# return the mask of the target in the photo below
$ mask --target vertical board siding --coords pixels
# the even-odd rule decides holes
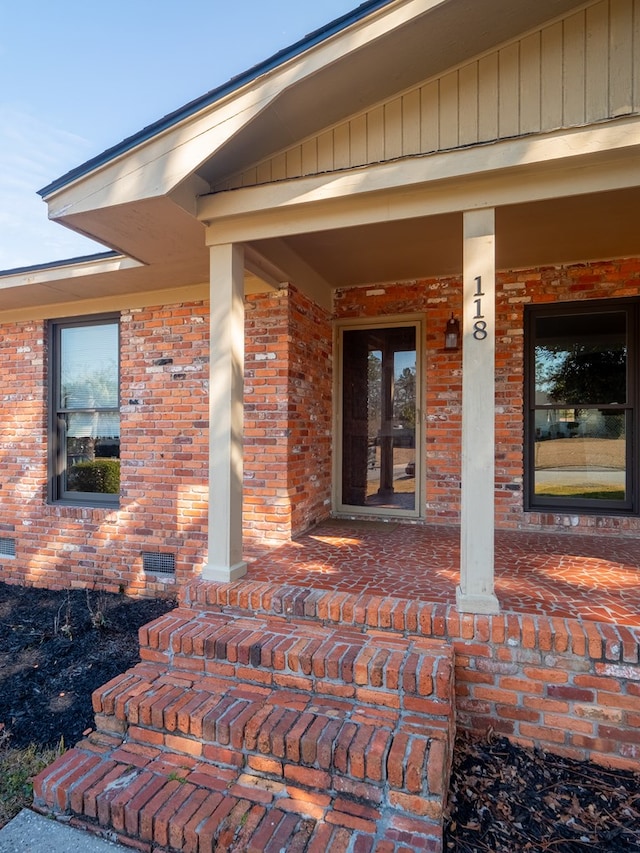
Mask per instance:
[[[404,155],[418,154],[421,153],[421,127],[420,104],[421,95],[420,89],[416,89],[403,97],[402,102],[402,151]]]
[[[439,150],[446,150],[458,147],[459,113],[459,72],[454,72],[440,78],[440,99],[439,103],[440,131]]]
[[[356,117],[350,124],[350,140],[351,164],[357,166],[367,164],[367,115]]]
[[[383,107],[378,107],[368,113],[367,139],[368,151],[368,163],[384,161],[384,111]]]
[[[563,93],[562,89],[563,55],[562,47],[563,41],[563,29],[562,22],[541,30],[541,48],[542,52],[541,65],[541,128],[552,130],[563,126]]]
[[[459,70],[459,145],[469,145],[478,141],[478,112],[479,106],[478,83],[478,63],[472,63]]]
[[[484,142],[498,139],[498,54],[494,53],[481,59],[478,63],[478,111],[479,131],[478,142]]]
[[[215,186],[216,191],[364,165],[562,128],[577,126],[640,112],[640,0],[599,0],[593,4],[425,83],[341,124]]]
[[[563,126],[576,126],[584,123],[586,114],[585,85],[586,76],[585,63],[585,13],[579,13],[566,19],[564,23],[564,44],[563,83],[562,87],[564,103],[563,114]]]
[[[586,87],[589,94],[586,105],[587,109],[586,121],[593,121],[607,115],[609,111],[609,64],[608,60],[609,28],[609,15],[608,2],[605,0],[590,8],[586,10]]]
[[[334,132],[334,169],[340,169],[349,168],[351,164],[350,135],[350,122],[336,128]]]
[[[499,54],[499,97],[498,110],[499,122],[498,126],[499,138],[507,138],[516,136],[520,133],[519,96],[520,62],[520,44],[516,43],[501,50]]]
[[[634,4],[637,14],[639,10],[632,0],[610,0],[611,4],[610,23],[610,55],[617,57],[618,61],[611,64],[610,89],[610,109],[613,116],[627,115],[631,110],[633,101],[633,58],[634,54],[633,35],[633,20]],[[640,48],[636,42],[636,54]]]
[[[440,119],[438,107],[439,101],[439,82],[435,81],[426,85],[421,88],[421,151],[424,153],[430,153],[438,150],[440,134],[439,129],[439,119]]]
[[[541,41],[540,33],[536,33],[531,36],[522,40],[520,47],[520,70],[519,81],[520,89],[519,93],[520,109],[520,132],[524,134],[540,132],[541,126]]]
[[[403,122],[402,109],[402,98],[396,98],[386,105],[384,111],[384,160],[390,160],[397,159],[403,155],[402,144],[402,126]]]

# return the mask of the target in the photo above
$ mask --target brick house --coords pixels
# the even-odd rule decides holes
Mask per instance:
[[[630,767],[637,761],[638,635],[500,613],[494,586],[494,531],[554,531],[640,541],[640,156],[640,0],[515,0],[509,4],[468,0],[369,0],[341,19],[61,177],[41,191],[52,219],[94,237],[111,251],[61,264],[5,272],[0,278],[0,399],[3,404],[0,566],[4,580],[63,587],[88,585],[150,596],[179,588],[187,605],[217,612],[191,624],[188,610],[143,634],[145,670],[95,697],[104,743],[132,731],[122,709],[151,686],[149,671],[180,657],[186,671],[247,678],[247,661],[201,663],[207,649],[227,649],[227,640],[195,642],[229,602],[267,619],[301,611],[342,627],[384,627],[364,607],[332,611],[331,604],[243,584],[246,553],[284,544],[329,516],[460,528],[461,558],[457,605],[443,615],[426,604],[387,605],[384,628],[453,642],[458,668],[457,725],[495,730],[572,755]],[[388,817],[389,833],[409,826],[438,851],[442,810],[428,797],[446,789],[451,745],[439,752],[420,746],[431,795],[400,773],[388,806],[414,815]],[[236,761],[229,747],[211,746],[190,721],[184,738],[152,731],[136,709],[139,755],[174,749],[186,760]],[[418,644],[406,654],[432,655],[433,676],[412,688],[411,707],[434,709],[452,689],[452,652]],[[84,818],[119,827],[120,815],[92,789],[96,744],[63,760],[94,794]],[[283,770],[278,759],[252,754],[246,760],[257,776],[281,773],[309,788],[337,785],[327,769]],[[67,808],[80,788],[62,792],[55,769],[36,786],[40,802]],[[365,810],[389,781],[382,771],[371,782],[339,782]],[[302,662],[288,686],[318,691]],[[325,823],[317,849],[341,849]],[[134,759],[128,752],[111,774],[127,779]],[[431,715],[431,726],[453,732],[453,719]]]
[[[588,529],[599,535],[640,535],[638,315],[640,268],[637,221],[640,84],[637,1],[578,3],[565,0],[511,4],[509,13],[479,3],[369,2],[253,70],[176,111],[42,189],[52,219],[104,242],[112,251],[49,266],[7,271],[0,278],[2,458],[1,566],[5,578],[57,585],[88,585],[152,595],[199,574],[223,581],[243,576],[243,545],[285,542],[331,513],[461,525],[463,548],[459,605],[475,612],[497,610],[492,571],[493,529]],[[595,387],[563,387],[557,360],[580,360],[600,376]],[[445,346],[447,323],[455,334]]]

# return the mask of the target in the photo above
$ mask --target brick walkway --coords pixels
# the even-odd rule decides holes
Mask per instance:
[[[455,527],[404,525],[395,523],[328,520],[292,543],[280,547],[267,555],[250,555],[248,579],[354,593],[360,592],[440,603],[454,603],[459,576],[459,530]],[[503,610],[577,618],[626,625],[640,625],[640,539],[598,535],[505,532],[496,532],[496,592]]]

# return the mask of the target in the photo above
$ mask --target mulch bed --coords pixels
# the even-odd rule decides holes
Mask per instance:
[[[4,739],[11,748],[21,748],[33,743],[43,746],[57,746],[63,738],[65,748],[74,745],[86,729],[93,726],[91,695],[95,689],[139,661],[138,628],[176,606],[174,601],[127,598],[123,595],[81,590],[65,592],[28,588],[0,583],[0,724]]]
[[[600,767],[520,748],[503,738],[482,741],[460,738],[457,745],[449,797],[449,819],[445,831],[445,850],[457,853],[566,853],[640,851],[640,775]]]
[[[474,740],[462,737],[458,740],[449,799],[449,815],[445,830],[445,851],[456,853],[583,853],[588,850],[609,853],[640,851],[640,776],[549,756],[515,747],[504,739]],[[131,599],[121,595],[82,591],[62,592],[0,584],[0,742],[16,749],[34,743],[41,746],[74,745],[93,724],[91,692],[139,660],[137,629],[175,606],[174,601]]]

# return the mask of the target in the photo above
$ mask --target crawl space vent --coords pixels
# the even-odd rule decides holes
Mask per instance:
[[[9,557],[14,558],[16,555],[16,540],[12,538],[4,537],[0,537],[0,558],[5,557]]]
[[[145,573],[168,575],[173,575],[175,572],[175,555],[156,552],[148,552],[142,551],[143,569]]]

